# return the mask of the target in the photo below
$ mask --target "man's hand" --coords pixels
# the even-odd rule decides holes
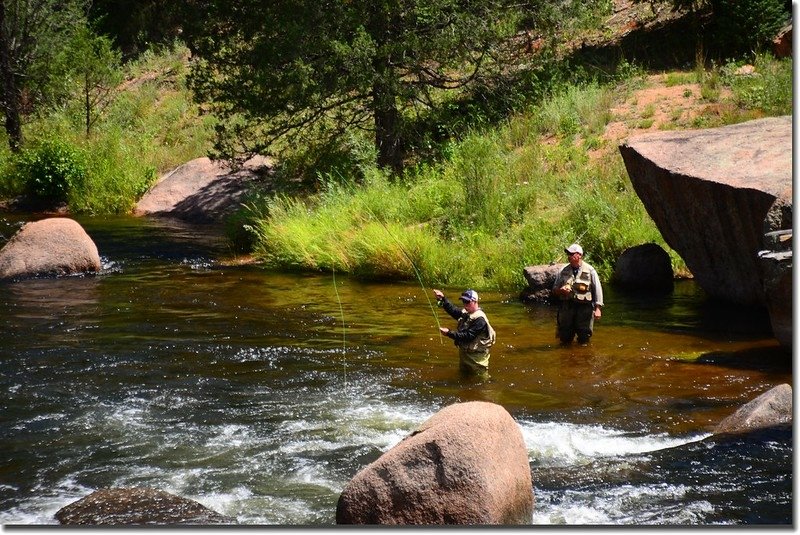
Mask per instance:
[[[433,292],[437,300],[442,300],[444,297],[444,293],[437,289],[433,289]]]
[[[441,333],[445,335],[449,334],[450,330],[449,328],[441,327],[439,329]]]

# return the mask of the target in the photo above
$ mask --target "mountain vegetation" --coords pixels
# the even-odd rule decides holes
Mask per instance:
[[[158,176],[189,160],[206,154],[237,160],[258,152],[275,157],[274,181],[269,191],[256,191],[229,224],[232,252],[249,253],[272,269],[333,270],[373,278],[419,278],[429,283],[513,290],[521,285],[521,266],[557,260],[565,243],[581,241],[591,262],[607,277],[620,251],[651,240],[668,249],[630,186],[611,133],[616,122],[631,130],[712,127],[764,116],[792,113],[792,61],[771,55],[769,42],[791,15],[784,0],[751,0],[733,3],[726,0],[514,2],[483,0],[477,2],[396,0],[336,3],[199,0],[160,1],[0,0],[0,72],[5,126],[0,159],[0,195],[9,206],[37,209],[61,205],[73,213],[98,214],[127,213]],[[692,111],[676,105],[658,121],[655,108],[629,112],[636,94],[654,84],[677,87],[697,105]],[[681,259],[671,251],[676,273],[686,272]]]

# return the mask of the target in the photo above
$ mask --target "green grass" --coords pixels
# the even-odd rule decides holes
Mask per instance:
[[[792,83],[793,63],[791,57],[777,62],[768,55],[760,54],[754,60],[755,73],[751,75],[740,75],[736,73],[742,62],[729,64],[722,69],[722,78],[724,83],[730,86],[735,98],[735,104],[739,107],[748,110],[759,110],[768,116],[787,115],[792,114],[793,87]]]
[[[572,142],[574,130],[564,130],[562,116],[575,117],[580,132],[593,129],[581,117],[590,110],[589,101],[605,111],[611,105],[600,88],[591,85],[564,93],[561,97],[585,112],[571,111],[564,102],[533,110],[494,131],[470,133],[448,150],[449,158],[436,165],[421,166],[406,173],[402,180],[392,180],[374,168],[362,184],[329,180],[320,194],[304,200],[281,196],[271,201],[253,227],[257,243],[254,254],[270,268],[286,270],[334,270],[377,279],[412,279],[419,273],[426,284],[482,287],[505,291],[522,289],[522,269],[528,265],[562,261],[562,247],[578,239],[587,250],[587,258],[606,278],[612,274],[613,260],[627,247],[650,241],[664,242],[633,191],[619,157],[590,161],[582,147]],[[533,123],[542,132],[562,136],[561,141],[550,144],[536,143],[524,136],[521,125]],[[537,122],[547,116],[552,122]]]
[[[672,87],[680,85],[691,84],[696,82],[697,78],[696,73],[678,72],[671,72],[666,74],[664,82],[667,87]]]

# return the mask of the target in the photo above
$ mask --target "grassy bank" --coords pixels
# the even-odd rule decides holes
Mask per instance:
[[[351,150],[336,155],[342,165],[314,168],[314,148],[297,148],[301,166],[290,160],[277,169],[279,177],[296,178],[299,169],[318,190],[267,197],[254,195],[234,221],[232,234],[246,242],[268,269],[336,271],[374,279],[421,279],[428,285],[448,285],[512,291],[522,288],[522,266],[563,260],[562,248],[576,240],[587,250],[587,258],[607,280],[618,255],[628,247],[647,242],[658,242],[670,252],[676,272],[686,270],[682,260],[667,248],[631,186],[614,141],[605,137],[606,126],[615,119],[614,108],[649,83],[645,72],[624,63],[611,78],[553,76],[551,85],[541,76],[535,93],[514,95],[535,102],[502,122],[472,119],[467,113],[442,126],[458,138],[432,148],[400,177],[391,179],[370,164],[369,140],[352,133]],[[88,136],[84,131],[82,110],[79,100],[31,119],[25,125],[26,144],[20,155],[11,155],[3,138],[0,143],[0,199],[30,193],[32,188],[53,188],[73,213],[108,214],[129,212],[157,176],[209,151],[214,123],[193,104],[185,84],[187,49],[179,45],[125,66],[124,81]],[[672,119],[656,126],[661,129],[714,127],[769,115],[791,114],[792,62],[759,55],[754,62],[755,74],[740,74],[741,62],[705,70],[664,73],[665,85],[695,84],[694,89],[704,108],[693,116],[675,108]],[[630,128],[655,128],[653,106],[647,106],[624,119]],[[36,181],[54,169],[61,175],[56,184]]]
[[[514,146],[512,125],[501,131],[488,134],[473,134],[455,146],[449,160],[439,165],[423,167],[407,174],[403,181],[392,181],[379,171],[373,169],[363,183],[356,185],[329,181],[321,194],[308,199],[278,197],[269,202],[253,227],[258,237],[255,254],[272,268],[295,270],[334,270],[371,278],[407,279],[421,276],[427,284],[466,286],[507,290],[520,286],[522,266],[563,260],[562,247],[578,239],[588,251],[587,258],[607,275],[616,256],[629,245],[663,240],[630,186],[620,159],[610,158],[591,163],[583,149],[562,144]]]
[[[498,128],[471,132],[442,152],[447,155],[436,163],[410,169],[400,180],[391,180],[379,170],[370,169],[362,181],[326,175],[322,192],[307,198],[281,196],[248,205],[255,242],[255,255],[269,267],[284,270],[312,270],[346,272],[367,278],[406,279],[420,278],[426,285],[464,286],[513,292],[524,287],[523,266],[563,260],[563,246],[578,240],[587,252],[586,257],[607,280],[620,253],[628,247],[648,242],[658,243],[670,253],[676,273],[686,273],[685,263],[665,243],[632,188],[615,144],[601,137],[606,126],[613,118],[612,108],[647,83],[643,73],[632,70],[625,80],[604,85],[594,82],[564,86],[539,105],[513,117]],[[658,126],[666,129],[720,126],[764,116],[791,113],[791,61],[760,56],[756,62],[757,75],[736,74],[741,65],[733,64],[711,70],[668,74],[667,85],[695,83],[705,108],[689,120],[676,113],[671,121]],[[652,127],[652,112],[628,119],[640,128]],[[729,96],[722,99],[723,88]]]

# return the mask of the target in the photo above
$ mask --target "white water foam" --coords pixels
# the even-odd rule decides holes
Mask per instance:
[[[702,524],[715,509],[707,500],[692,500],[690,496],[698,491],[682,485],[650,484],[647,485],[624,485],[605,489],[571,490],[555,493],[536,490],[536,505],[532,520],[532,524],[559,525],[684,525],[688,526]]]
[[[696,490],[680,485],[659,484],[621,485],[593,485],[587,488],[552,491],[537,488],[534,481],[534,491],[536,503],[532,523],[552,525],[647,525],[672,524],[689,525],[702,522],[714,508],[705,500],[692,501],[687,495]],[[664,434],[636,434],[595,425],[584,425],[556,422],[543,423],[522,421],[520,425],[531,463],[538,468],[571,468],[587,465],[598,460],[619,459],[614,466],[623,471],[629,465],[628,460],[633,456],[654,452],[702,440],[708,434],[674,437]],[[664,504],[677,503],[674,511]]]
[[[540,422],[519,421],[521,429],[532,462],[544,466],[564,466],[585,464],[598,458],[630,455],[651,452],[678,446],[703,439],[709,435],[695,435],[688,437],[674,437],[664,434],[635,435],[628,432],[607,428],[597,425],[585,425],[557,422]]]
[[[433,414],[437,407],[389,401],[378,393],[352,392],[334,393],[321,402],[310,399],[293,409],[295,416],[273,428],[234,423],[203,425],[186,422],[172,422],[166,435],[160,416],[162,406],[192,402],[156,396],[151,401],[132,396],[115,403],[98,403],[73,423],[73,427],[92,428],[123,453],[133,455],[124,461],[128,471],[115,479],[114,486],[150,486],[195,500],[220,513],[235,517],[242,523],[280,525],[333,521],[329,511],[320,510],[320,502],[333,503],[346,482],[335,467],[342,452],[387,451]],[[578,467],[598,459],[639,454],[682,445],[703,438],[699,436],[638,435],[601,426],[554,422],[519,421],[531,463],[538,467]],[[549,494],[536,488],[537,505],[533,523],[578,525],[640,523],[644,518],[630,518],[631,511],[648,512],[648,500],[673,494],[680,502],[681,489],[621,486],[598,493],[574,491]],[[95,491],[75,483],[85,469],[91,472],[104,467],[84,467],[51,488],[41,489],[15,509],[0,514],[2,523],[27,524],[55,524],[53,515],[60,508]],[[661,523],[663,514],[690,523],[707,515],[709,503],[691,502],[680,511],[668,513],[661,504],[652,508],[652,523]]]

